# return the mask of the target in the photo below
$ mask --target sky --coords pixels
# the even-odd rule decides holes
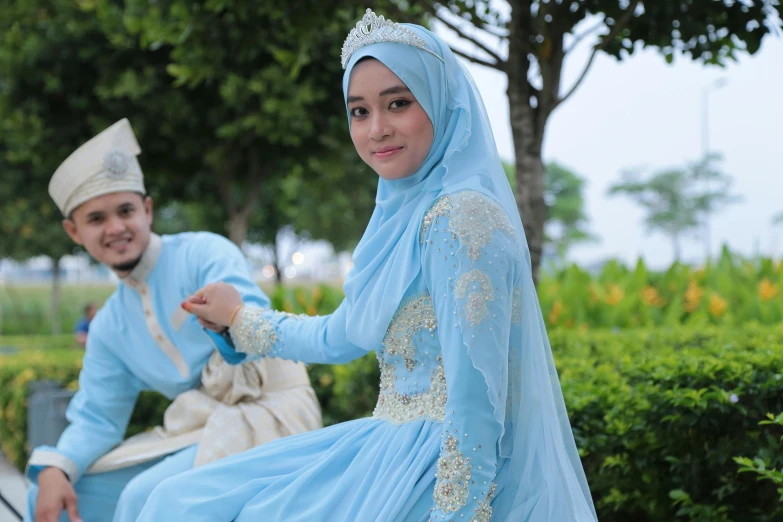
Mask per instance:
[[[673,261],[673,250],[669,238],[645,231],[643,210],[627,198],[606,196],[608,187],[619,179],[625,169],[641,167],[651,171],[684,165],[702,157],[702,92],[719,79],[725,79],[724,87],[709,90],[708,133],[710,151],[723,154],[722,170],[734,178],[733,191],[742,196],[742,201],[725,209],[710,221],[713,256],[723,243],[744,255],[763,254],[783,255],[783,226],[774,231],[770,224],[772,216],[783,211],[783,167],[778,159],[783,147],[783,38],[768,36],[755,56],[740,55],[738,62],[724,67],[705,66],[681,55],[670,65],[653,49],[644,50],[621,62],[600,53],[578,91],[554,112],[548,124],[543,153],[544,161],[559,161],[589,181],[585,195],[590,230],[601,238],[600,242],[576,247],[569,257],[580,264],[589,264],[614,257],[633,264],[641,256],[650,266],[663,268]],[[507,77],[495,70],[473,64],[467,64],[483,96],[501,157],[510,160],[514,158],[506,95]],[[589,56],[589,41],[583,42],[566,61],[563,74],[563,92],[575,82]],[[707,249],[704,240],[688,237],[683,243],[683,259],[697,263],[703,261]],[[454,38],[441,27],[435,30],[452,45]]]

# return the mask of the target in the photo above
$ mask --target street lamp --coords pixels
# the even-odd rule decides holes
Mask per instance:
[[[709,127],[708,123],[709,109],[709,93],[725,86],[729,81],[724,77],[720,77],[702,89],[702,119],[701,123],[702,139],[702,155],[703,167],[707,169],[709,154]],[[704,218],[705,236],[706,260],[708,261],[711,257],[710,217],[707,213]],[[709,179],[705,180],[707,190],[709,193]]]

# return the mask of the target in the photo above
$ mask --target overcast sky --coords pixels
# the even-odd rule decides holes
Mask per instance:
[[[768,36],[756,56],[741,55],[739,62],[723,69],[704,66],[679,56],[671,66],[654,50],[643,51],[621,63],[603,54],[594,61],[591,71],[577,92],[550,117],[544,147],[544,161],[557,160],[589,180],[586,198],[591,231],[601,237],[601,242],[575,248],[571,258],[584,264],[614,256],[631,263],[641,256],[654,267],[669,265],[673,257],[670,240],[658,234],[646,234],[642,211],[629,199],[606,196],[608,186],[620,178],[621,172],[628,167],[647,167],[653,170],[683,165],[701,157],[702,90],[720,78],[725,78],[726,85],[709,93],[709,149],[724,154],[723,170],[735,178],[734,190],[743,196],[743,201],[726,209],[712,220],[713,252],[724,242],[737,251],[750,255],[758,248],[761,252],[783,254],[783,226],[778,229],[776,242],[770,223],[772,215],[783,211],[783,168],[779,159],[783,146],[783,40]],[[512,160],[513,152],[506,94],[506,77],[494,70],[472,64],[468,66],[483,95],[501,156]],[[570,86],[581,71],[589,52],[586,42],[567,59],[564,71],[564,86]],[[702,240],[687,239],[682,252],[686,260],[697,262],[704,258],[705,246]],[[453,43],[447,32],[437,29],[438,33]]]

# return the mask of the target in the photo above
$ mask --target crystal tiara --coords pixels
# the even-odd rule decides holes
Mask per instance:
[[[352,54],[359,49],[372,43],[393,42],[407,44],[421,49],[435,56],[445,63],[443,59],[434,52],[427,48],[425,40],[418,36],[408,28],[386,19],[382,16],[377,16],[369,7],[362,19],[357,23],[355,28],[351,30],[342,47],[341,62],[344,70]]]

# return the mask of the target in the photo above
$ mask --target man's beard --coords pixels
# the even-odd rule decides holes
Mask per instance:
[[[140,256],[134,260],[119,264],[115,265],[112,265],[112,269],[118,272],[130,272],[138,265],[141,260],[142,256]]]

